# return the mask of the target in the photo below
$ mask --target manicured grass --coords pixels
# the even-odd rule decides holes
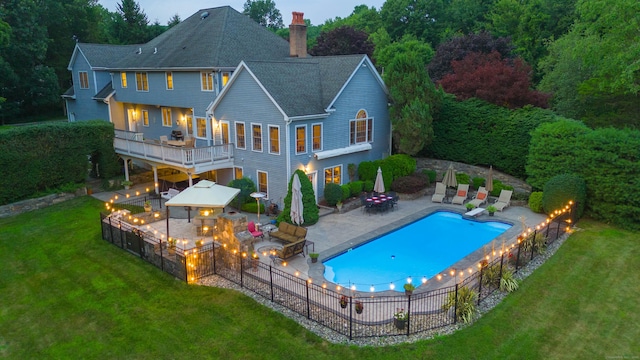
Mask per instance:
[[[383,348],[364,348],[331,344],[307,331],[296,323],[235,291],[188,285],[101,239],[98,213],[103,204],[91,198],[83,197],[47,209],[0,220],[0,358],[20,359],[31,358],[134,358],[139,359],[188,358],[261,359],[432,359],[446,358],[469,359],[504,359],[597,358],[640,355],[640,304],[640,275],[640,245],[638,234],[619,230],[596,222],[582,221],[578,226],[584,229],[571,237],[553,258],[531,276],[501,304],[474,324],[452,335],[415,343]]]

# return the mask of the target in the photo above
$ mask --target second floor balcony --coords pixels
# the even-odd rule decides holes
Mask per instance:
[[[189,146],[188,142],[172,141],[166,143],[162,143],[158,140],[145,140],[142,133],[138,133],[119,130],[115,130],[114,147],[117,154],[157,165],[164,165],[189,171],[193,173],[201,173],[207,171],[233,167],[234,163],[233,154],[233,144],[228,144],[208,146]]]

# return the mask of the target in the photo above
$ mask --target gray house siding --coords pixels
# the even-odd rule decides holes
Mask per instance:
[[[243,175],[254,181],[258,186],[257,171],[268,172],[268,195],[271,201],[283,206],[283,200],[287,190],[288,181],[286,168],[285,125],[283,116],[264,92],[257,85],[248,72],[242,71],[215,110],[214,116],[216,121],[228,121],[230,128],[230,143],[236,143],[235,123],[239,121],[244,122],[245,128],[246,149],[234,149],[235,165],[243,169]],[[280,154],[276,155],[269,152],[269,125],[279,126],[279,140]],[[262,124],[262,152],[252,151],[252,124]]]
[[[324,170],[331,167],[342,166],[341,185],[349,182],[347,167],[350,163],[358,164],[363,161],[370,161],[383,158],[389,155],[389,143],[390,123],[387,105],[387,97],[383,88],[369,69],[360,67],[334,104],[335,111],[326,119],[320,120],[297,121],[291,124],[292,137],[290,141],[293,155],[295,154],[295,126],[307,124],[307,154],[292,156],[291,163],[292,169],[300,169],[306,165],[308,172],[317,171],[317,194],[320,199],[324,196],[325,175]],[[350,120],[356,119],[356,115],[360,109],[365,109],[374,122],[372,149],[365,151],[319,160],[314,157],[311,148],[312,140],[311,125],[317,123],[323,123],[323,151],[348,147],[350,143]]]

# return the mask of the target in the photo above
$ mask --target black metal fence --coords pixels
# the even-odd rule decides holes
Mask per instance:
[[[350,338],[409,335],[439,328],[464,320],[466,315],[490,295],[500,288],[501,280],[507,272],[515,273],[538,255],[545,251],[546,246],[560,238],[573,224],[574,203],[567,206],[534,229],[527,229],[518,237],[513,245],[497,254],[490,254],[478,264],[478,271],[459,275],[462,280],[454,285],[426,292],[415,292],[410,295],[378,296],[373,293],[352,292],[348,289],[331,289],[325,284],[317,284],[311,279],[304,279],[288,273],[275,265],[264,263],[243,253],[227,249],[223,244],[212,243],[186,250],[175,248],[172,243],[142,231],[122,220],[103,214],[101,218],[103,239],[136,255],[166,272],[189,283],[214,274],[222,277],[294,312]]]

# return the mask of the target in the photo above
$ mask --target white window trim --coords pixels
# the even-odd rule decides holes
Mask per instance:
[[[149,121],[148,110],[142,110],[141,113],[141,117],[142,123],[144,127],[149,127],[150,125]],[[146,113],[146,118],[147,122],[145,125],[145,115]]]
[[[305,125],[296,125],[294,131],[295,137],[294,142],[295,140],[295,153],[296,155],[301,154],[305,154],[307,153],[308,145],[308,135],[307,126]],[[298,151],[298,136],[297,138],[298,134],[297,130],[300,128],[304,128],[305,137],[304,141],[304,145],[305,147],[304,151]]]
[[[127,88],[128,86],[128,81],[127,72],[122,72],[120,73],[121,87],[123,88]],[[123,83],[123,77],[125,81]]]
[[[264,135],[263,131],[262,124],[258,123],[251,123],[250,133],[251,135],[251,142],[252,146],[251,147],[252,151],[262,153],[264,149]],[[254,125],[256,125],[260,127],[260,137],[261,149],[256,151],[255,146],[253,130]]]
[[[227,140],[228,140],[227,144],[230,144],[231,142],[231,132],[230,125],[229,121],[224,120],[220,120],[222,121],[219,121],[220,134],[221,144],[225,143],[224,142],[224,136],[223,128],[224,130],[223,124],[226,124],[227,126]]]
[[[311,125],[311,151],[313,152],[322,151],[324,147],[323,142],[324,142],[323,129],[323,124],[321,123],[314,123],[312,124]],[[314,139],[313,128],[316,126],[320,126],[320,148],[318,149],[313,149],[313,143]]]
[[[373,142],[374,134],[374,124],[375,122],[373,117],[367,117],[369,118],[357,119],[351,119],[349,122],[349,144],[353,146],[354,145],[369,143]],[[359,141],[361,142],[355,141],[357,140],[351,137],[355,134],[351,134],[351,129],[352,123],[356,123],[359,121],[364,121],[366,126],[365,129],[365,141]],[[368,139],[369,127],[369,120],[371,120],[371,139]],[[357,130],[357,124],[356,127]],[[357,134],[356,135],[357,138]]]
[[[268,148],[268,150],[269,154],[280,155],[282,145],[280,137],[280,127],[276,125],[268,125],[269,150]],[[273,152],[271,148],[271,128],[276,128],[278,131],[278,152]]]
[[[206,117],[196,116],[195,119],[195,126],[194,137],[198,139],[201,139],[206,140],[207,138],[207,131],[208,133],[207,126],[207,121]],[[200,136],[198,130],[198,126],[199,120],[204,120],[205,133],[204,136]]]
[[[210,72],[200,72],[201,87],[201,91],[209,92],[213,92],[215,88],[214,83],[214,77],[212,73]],[[205,74],[207,79],[211,78],[211,88],[209,89],[205,89],[205,83],[203,77]]]
[[[136,91],[139,92],[149,92],[149,82],[148,73],[146,72],[137,72],[135,73],[136,83]],[[141,90],[140,87],[138,83],[138,77],[137,75],[138,73],[143,74],[143,75],[146,79],[147,87],[146,91],[143,87]]]
[[[86,71],[79,71],[78,74],[79,85],[80,89],[84,89],[82,90],[88,89],[90,88],[89,81],[88,72]],[[86,86],[83,87],[82,74],[85,74],[86,78]]]
[[[236,141],[235,142],[236,148],[239,149],[246,150],[247,145],[246,144],[247,140],[246,131],[247,130],[246,125],[244,121],[236,121],[234,124],[234,132]],[[239,141],[237,128],[237,124],[241,124],[243,125],[244,133],[243,135],[244,139],[244,146],[242,147],[239,146]]]
[[[343,185],[344,175],[343,168],[342,164],[338,165],[323,168],[323,177],[326,173],[326,170],[329,169],[332,171],[332,175],[333,174],[333,170],[337,167],[341,168],[340,169],[341,176],[339,185]],[[326,176],[323,180],[325,185],[327,184],[326,180]]]
[[[165,73],[165,80],[166,90],[172,91],[174,88],[174,82],[173,73],[170,71],[166,72]],[[169,73],[171,76],[171,83],[172,87],[170,89],[169,86]]]
[[[173,126],[172,113],[171,108],[167,107],[163,107],[161,108],[162,126],[165,127],[171,127]],[[169,123],[169,125],[168,126],[165,122],[165,116],[164,118],[165,111],[163,110],[168,109]]]
[[[267,196],[266,197],[268,200],[269,196],[269,175],[267,171],[256,170],[256,186],[258,191],[261,192],[260,187],[260,173],[262,173],[266,174],[266,191],[264,192]]]

